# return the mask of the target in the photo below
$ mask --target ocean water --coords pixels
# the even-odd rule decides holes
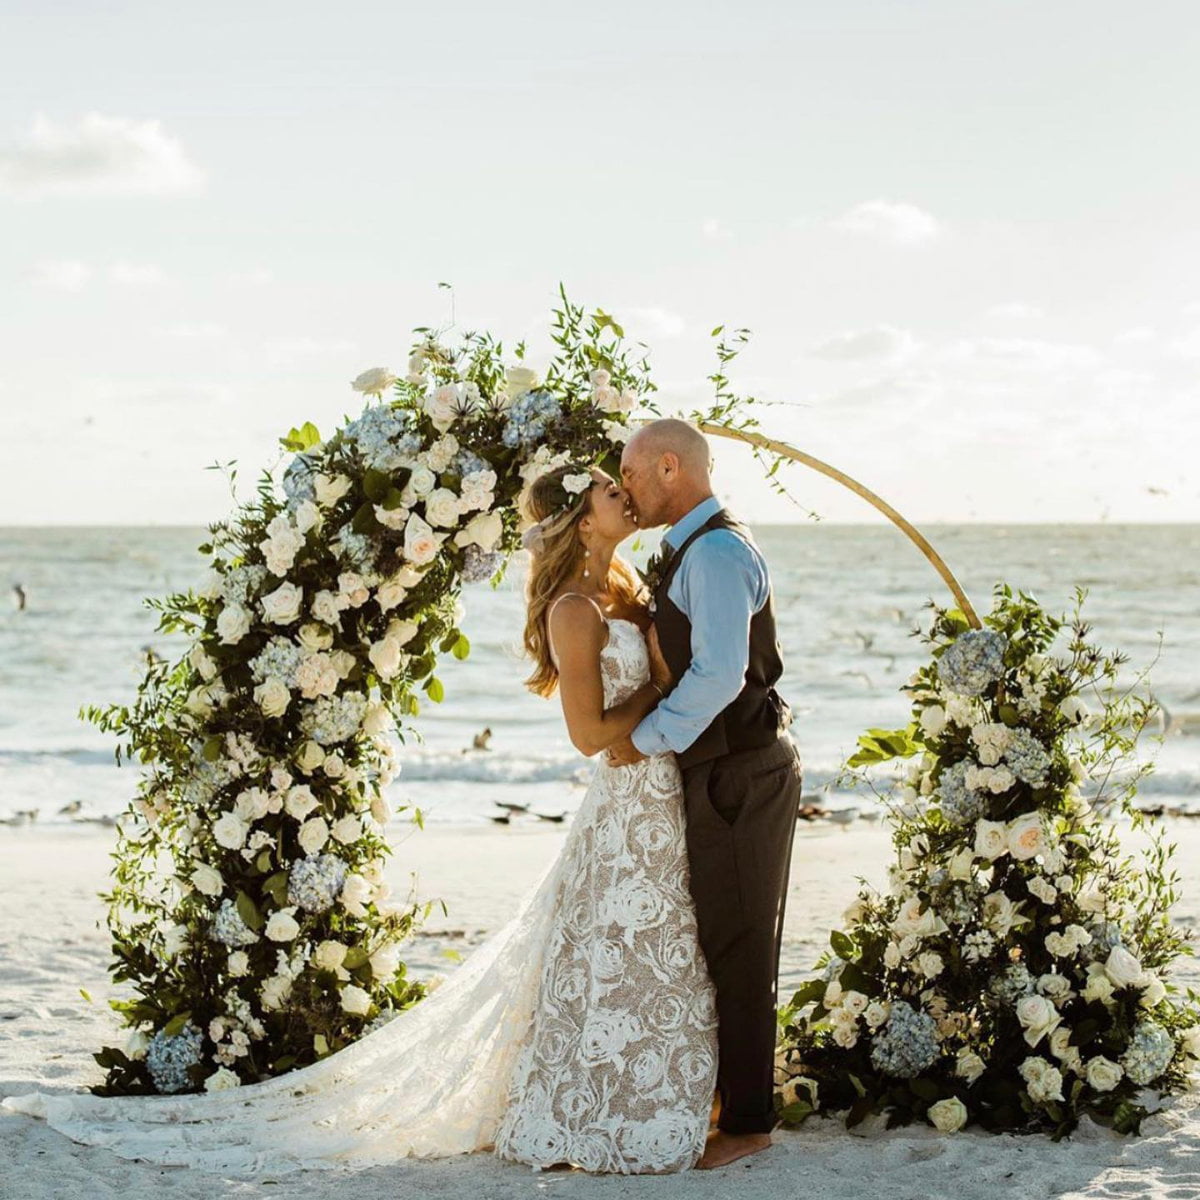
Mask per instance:
[[[38,824],[117,815],[135,792],[137,767],[114,765],[112,739],[77,718],[80,705],[132,701],[147,648],[177,658],[185,640],[154,633],[155,615],[142,600],[199,582],[206,564],[196,550],[206,531],[182,527],[0,528],[0,701],[0,820],[35,809]],[[755,535],[771,567],[786,665],[780,688],[796,714],[792,730],[803,761],[806,799],[831,807],[873,807],[871,791],[839,794],[829,785],[865,728],[904,724],[909,703],[899,688],[927,657],[928,600],[948,605],[953,598],[917,548],[892,525],[759,526]],[[1129,655],[1124,680],[1149,668],[1145,684],[1170,712],[1175,729],[1158,745],[1145,733],[1142,752],[1156,767],[1139,789],[1144,801],[1200,810],[1200,525],[927,525],[922,532],[952,569],[981,615],[989,611],[997,580],[1032,593],[1053,613],[1069,613],[1075,584],[1089,588],[1083,611],[1100,645]],[[443,705],[425,704],[416,734],[408,734],[391,799],[419,806],[428,822],[489,822],[505,804],[528,805],[525,823],[573,812],[594,765],[570,746],[557,701],[537,699],[522,686],[528,667],[520,652],[523,570],[516,562],[500,589],[475,584],[464,593],[472,655],[464,664],[447,657],[439,670],[447,691]],[[490,750],[473,750],[471,739],[486,727],[492,731]],[[630,556],[643,562],[658,535],[648,535],[646,547]],[[27,597],[23,612],[10,588],[18,583]]]

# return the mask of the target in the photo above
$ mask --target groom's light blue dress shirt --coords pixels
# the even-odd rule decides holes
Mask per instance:
[[[667,596],[687,617],[691,625],[691,663],[669,694],[636,727],[631,736],[634,746],[644,755],[685,750],[742,689],[749,660],[749,629],[751,617],[765,605],[770,591],[767,566],[757,548],[729,529],[714,529],[702,535],[691,545],[669,585]],[[717,497],[710,497],[693,508],[664,534],[664,540],[675,551],[722,507]]]

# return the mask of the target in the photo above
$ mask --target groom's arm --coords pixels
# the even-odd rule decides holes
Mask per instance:
[[[756,550],[736,534],[721,529],[702,536],[690,547],[671,585],[670,595],[691,623],[691,663],[668,695],[637,725],[630,737],[635,748],[644,755],[685,750],[742,689],[749,660],[749,629],[752,616],[765,604],[770,586],[765,564]]]

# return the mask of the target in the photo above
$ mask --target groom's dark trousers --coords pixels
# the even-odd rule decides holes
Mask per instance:
[[[716,992],[718,1013],[720,1129],[732,1133],[768,1132],[776,1125],[773,1072],[776,1038],[777,978],[792,847],[801,795],[802,767],[794,745],[786,734],[768,747],[732,753],[683,769],[687,849],[699,939]]]
[[[718,1014],[720,1129],[732,1133],[769,1132],[777,1122],[774,1109],[774,1064],[778,970],[792,847],[801,795],[802,770],[798,753],[786,730],[792,714],[774,687],[784,669],[775,627],[773,595],[768,591],[766,603],[750,618],[749,659],[741,691],[677,758],[683,775],[690,884],[697,918],[699,942],[715,987]],[[691,660],[691,622],[671,598],[670,584],[693,544],[711,530],[727,529],[750,542],[748,531],[722,507],[689,536],[668,560],[655,590],[655,622],[662,651],[674,679],[681,679]]]

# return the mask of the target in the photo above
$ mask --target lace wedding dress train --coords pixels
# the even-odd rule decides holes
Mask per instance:
[[[566,1161],[594,1171],[655,1172],[688,1169],[703,1151],[716,1074],[716,1003],[701,953],[688,885],[681,783],[673,756],[660,755],[623,769],[598,765],[560,853],[522,899],[515,917],[482,944],[428,997],[349,1046],[310,1066],[261,1082],[206,1094],[119,1097],[38,1092],[4,1099],[2,1108],[39,1117],[76,1141],[164,1165],[181,1165],[243,1178],[308,1169],[361,1169],[410,1157],[441,1157],[485,1149],[538,1168]],[[606,708],[622,701],[649,678],[645,641],[636,623],[613,619],[601,658]]]

